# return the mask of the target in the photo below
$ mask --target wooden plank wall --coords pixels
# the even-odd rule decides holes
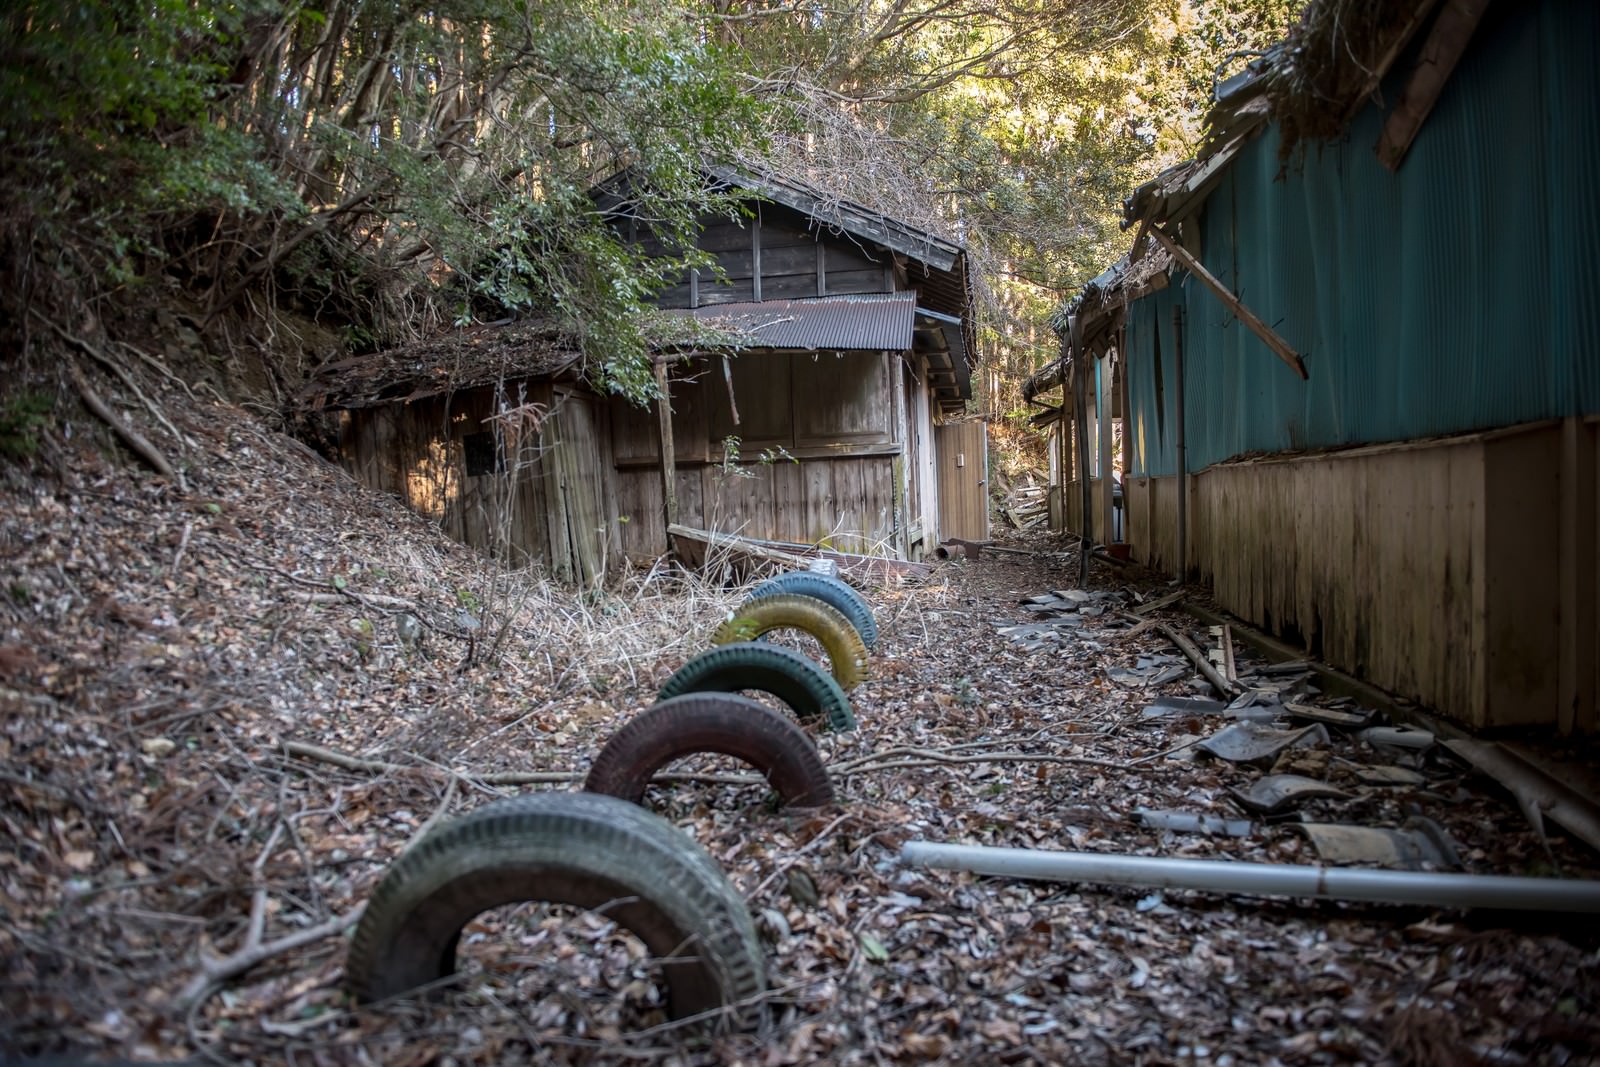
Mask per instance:
[[[1600,428],[1581,432],[1576,476],[1563,479],[1562,428],[1548,424],[1437,441],[1369,447],[1316,456],[1217,465],[1191,476],[1189,556],[1192,569],[1225,609],[1312,652],[1324,661],[1475,727],[1558,726],[1565,706],[1569,728],[1593,733],[1600,682],[1600,640],[1594,618],[1600,595],[1600,535],[1592,518],[1564,528],[1558,515],[1593,516],[1599,496]],[[1176,478],[1130,479],[1128,524],[1135,559],[1166,573],[1176,572]],[[1563,558],[1594,559],[1587,568],[1563,567]]]
[[[895,550],[903,533],[904,489],[896,491],[896,465],[904,447],[897,437],[905,416],[894,357],[878,352],[825,353],[753,352],[731,360],[725,373],[720,358],[676,364],[670,372],[679,522],[754,537],[808,543],[831,538],[832,546],[847,551]],[[615,398],[610,409],[611,439],[617,470],[617,510],[622,517],[619,547],[630,558],[644,561],[667,548],[659,478],[658,422],[655,414]],[[738,437],[737,453],[730,452],[724,441]],[[726,377],[732,376],[731,401]]]
[[[882,248],[867,248],[847,238],[828,236],[808,227],[807,218],[779,204],[752,204],[756,217],[736,223],[723,218],[704,218],[698,247],[714,254],[725,277],[719,280],[711,270],[702,271],[694,282],[687,276],[661,293],[657,301],[662,307],[690,307],[758,300],[793,299],[832,295],[893,292],[904,273],[896,273],[891,254]],[[648,253],[659,255],[666,251],[659,241],[647,235],[636,238]]]
[[[892,550],[896,532],[893,456],[864,456],[739,465],[740,476],[712,464],[677,470],[676,486],[681,524],[756,538],[806,544],[819,543],[839,551],[883,553]],[[617,472],[619,510],[627,519],[621,525],[623,551],[632,559],[645,562],[665,551],[666,539],[660,500],[660,475],[654,470],[635,468]]]
[[[487,420],[498,411],[493,388],[343,413],[341,448],[342,461],[357,479],[373,489],[394,493],[416,511],[436,521],[448,536],[480,549],[514,567],[543,562],[562,580],[592,581],[621,560],[623,547],[615,511],[615,480],[606,407],[584,391],[563,390],[558,397],[547,382],[523,385],[511,403],[531,402],[545,405],[550,413],[539,430],[508,435]],[[473,434],[498,432],[504,448],[504,471],[476,476],[467,475],[465,438]]]

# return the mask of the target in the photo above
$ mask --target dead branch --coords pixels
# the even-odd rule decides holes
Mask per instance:
[[[857,761],[829,768],[830,775],[839,777],[885,770],[981,763],[1043,763],[1094,767],[1115,770],[1127,770],[1127,764],[1092,758],[1016,752],[985,753],[976,755],[952,755],[934,750],[909,750],[915,753],[914,759],[880,762],[885,756],[864,757]]]
[[[161,451],[114,413],[94,392],[75,361],[69,358],[66,362],[69,374],[86,408],[98,418],[109,426],[124,443],[160,475],[175,483],[180,481],[177,473]]]
[[[87,407],[110,426],[136,451],[161,473],[187,491],[182,474],[177,473],[154,446],[115,416],[90,388],[75,362],[69,359],[67,363],[69,372]],[[124,367],[88,341],[73,334],[38,312],[30,309],[32,316],[48,327],[64,342],[89,356],[119,379],[157,421],[182,445],[185,439],[155,403],[147,397]]]
[[[181,1010],[191,1010],[201,1004],[226,981],[244,973],[269,959],[342,932],[358,922],[366,905],[362,902],[344,914],[270,942],[252,944],[248,941],[240,950],[225,957],[210,957],[202,954],[200,971],[178,994],[176,1003]],[[252,915],[252,933],[256,932]]]
[[[576,771],[524,772],[493,772],[482,774],[425,765],[409,765],[361,758],[304,742],[284,741],[281,746],[286,755],[328,763],[348,770],[374,774],[415,773],[459,779],[467,782],[488,785],[564,784],[582,780],[586,775]],[[765,779],[757,775],[727,775],[688,773],[665,773],[656,775],[654,780],[734,785],[761,784]]]

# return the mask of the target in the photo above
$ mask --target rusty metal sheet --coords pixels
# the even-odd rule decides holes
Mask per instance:
[[[913,348],[917,297],[915,293],[899,293],[824,297],[795,300],[777,300],[711,305],[693,309],[675,309],[667,313],[691,316],[709,325],[746,334],[748,347],[808,351],[848,350],[903,351]]]

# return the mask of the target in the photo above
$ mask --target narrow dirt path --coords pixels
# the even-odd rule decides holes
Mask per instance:
[[[1287,862],[1313,858],[1294,824],[1253,819],[1246,837],[1161,833],[1134,821],[1140,807],[1245,819],[1226,795],[1264,772],[1169,751],[1225,722],[1214,714],[1141,715],[1156,696],[1200,696],[1205,685],[1157,628],[1127,637],[1126,611],[1166,586],[1096,565],[1086,607],[1044,635],[1004,629],[1042,621],[1020,601],[1072,583],[1073,560],[1045,537],[1021,545],[1046,553],[949,564],[923,585],[869,592],[883,632],[869,679],[852,694],[859,730],[819,738],[840,802],[816,812],[774,811],[764,786],[683,784],[654,788],[648,801],[708,848],[747,899],[767,942],[772,991],[763,1032],[698,1044],[664,1022],[651,964],[604,919],[524,909],[469,926],[461,987],[435,1001],[356,1010],[340,987],[345,940],[324,934],[360,906],[388,865],[428,824],[522,788],[572,789],[600,746],[703,641],[741,596],[740,588],[656,570],[602,595],[576,598],[527,576],[509,579],[426,524],[237,413],[192,413],[184,430],[214,441],[215,459],[183,495],[108,467],[90,452],[59,454],[31,478],[0,475],[0,544],[8,585],[0,607],[0,960],[0,1055],[59,1051],[263,1063],[751,1062],[756,1063],[1582,1062],[1600,1046],[1600,957],[1593,932],[1506,927],[1449,913],[984,879],[901,868],[897,850],[906,839]],[[1425,815],[1449,833],[1469,871],[1593,874],[1593,859],[1557,837],[1546,850],[1514,810],[1461,768],[1427,754],[1411,787],[1363,786],[1355,769],[1394,761],[1335,731],[1329,743],[1290,756],[1350,795],[1308,803],[1306,818],[1393,827]],[[252,927],[263,942],[305,938],[252,968],[195,985],[204,952],[226,956],[251,944]],[[1333,704],[1289,674],[1256,676],[1311,704]],[[292,744],[320,745],[363,761],[345,767],[298,755]],[[1177,612],[1155,616],[1206,643],[1205,629]],[[509,786],[496,773],[556,779]],[[1240,651],[1241,674],[1263,665]]]

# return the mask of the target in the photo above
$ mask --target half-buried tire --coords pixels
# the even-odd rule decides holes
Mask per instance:
[[[856,725],[849,700],[836,681],[813,660],[791,649],[760,642],[737,642],[704,651],[680,667],[659,690],[659,701],[694,692],[735,692],[753,690],[770,694],[786,704],[802,724],[824,723],[834,731],[853,730]]]
[[[600,911],[639,938],[662,965],[671,1017],[683,1018],[730,1007],[725,1014],[711,1016],[713,1028],[747,1028],[759,1023],[759,1006],[747,1003],[765,989],[765,960],[745,903],[719,867],[692,838],[652,812],[605,795],[540,792],[493,803],[432,830],[393,864],[374,892],[357,927],[345,969],[347,986],[361,1002],[381,1001],[438,981],[455,972],[458,939],[464,926],[487,909],[537,900]]]
[[[874,615],[866,600],[849,584],[837,578],[816,572],[798,571],[781,574],[761,582],[752,589],[747,600],[770,595],[793,594],[810,596],[832,606],[847,618],[858,632],[866,648],[871,651],[878,639],[878,630]]]
[[[798,724],[776,711],[749,698],[726,693],[691,693],[655,704],[629,721],[609,740],[596,757],[585,782],[585,789],[640,804],[655,773],[675,760],[692,754],[715,753],[736,757],[760,770],[785,805],[799,807],[825,806],[834,802],[834,790],[813,741]]]
[[[867,652],[859,633],[844,615],[830,605],[809,596],[793,594],[780,594],[746,600],[712,635],[712,645],[724,645],[742,641],[753,641],[765,633],[786,628],[802,630],[819,640],[829,657],[833,676],[843,690],[848,691],[861,682],[866,674]]]

